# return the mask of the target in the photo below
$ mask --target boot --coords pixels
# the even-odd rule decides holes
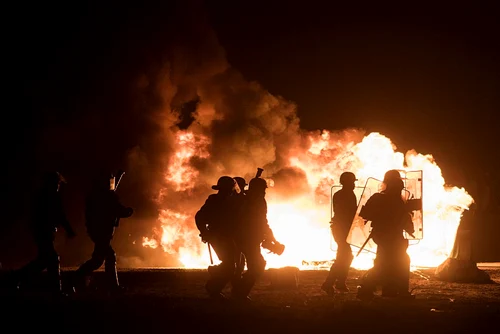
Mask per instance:
[[[79,294],[79,293],[83,293],[88,291],[91,283],[91,276],[89,275],[85,275],[79,270],[78,270],[73,273],[72,273],[70,277],[71,285],[73,292]]]
[[[337,281],[335,285],[335,289],[340,292],[343,293],[348,293],[350,291],[345,282],[339,281]]]
[[[216,288],[215,288],[214,284],[212,280],[210,280],[206,283],[205,288],[210,298],[214,300],[226,300],[226,298],[224,294]]]
[[[358,286],[357,289],[357,298],[363,301],[369,301],[373,300],[374,296],[374,289],[364,286]]]
[[[335,293],[335,291],[333,287],[334,284],[337,279],[338,273],[337,263],[335,262],[334,262],[331,267],[328,273],[328,275],[321,287],[321,291],[322,290],[328,294],[329,296],[333,296]]]

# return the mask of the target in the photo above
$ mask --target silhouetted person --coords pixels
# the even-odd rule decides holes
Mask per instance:
[[[218,194],[211,194],[200,209],[195,216],[196,225],[200,232],[200,236],[203,242],[208,242],[213,248],[218,257],[221,262],[219,265],[209,267],[209,278],[205,286],[208,293],[211,298],[221,299],[225,298],[222,292],[223,288],[234,278],[235,272],[237,253],[234,238],[238,200],[235,194],[237,185],[235,180],[228,176],[223,176],[218,179],[217,185],[212,186],[212,189],[218,190]]]
[[[371,236],[377,245],[376,257],[373,268],[366,273],[358,290],[358,299],[371,299],[378,285],[382,285],[382,296],[391,297],[412,297],[409,292],[410,258],[406,252],[408,247],[408,240],[404,238],[403,232],[405,231],[411,235],[414,233],[414,227],[409,210],[402,196],[404,184],[398,171],[389,171],[384,178],[385,189],[381,192],[372,195],[360,212],[360,216],[366,220],[370,220],[372,229]]]
[[[22,268],[13,272],[13,279],[16,285],[33,275],[38,273],[46,269],[49,276],[51,291],[58,295],[62,293],[60,266],[60,258],[54,247],[55,234],[59,225],[64,228],[68,237],[74,237],[75,234],[68,221],[65,215],[59,190],[61,185],[66,180],[57,172],[49,172],[44,175],[43,184],[41,188],[35,196],[32,210],[32,231],[37,247],[38,253],[37,258]]]
[[[349,292],[346,282],[348,272],[353,259],[352,250],[350,246],[347,242],[347,237],[351,228],[352,223],[357,211],[357,199],[354,192],[356,177],[352,172],[343,172],[340,177],[340,183],[343,187],[333,195],[333,206],[334,216],[331,222],[331,229],[333,237],[337,245],[337,250],[335,262],[331,266],[330,271],[321,289],[330,295],[334,293],[333,284],[337,290],[343,292]]]
[[[246,189],[245,189],[248,184],[247,184],[245,179],[242,177],[234,177],[234,179],[236,182],[240,190],[239,194],[244,195],[246,191]]]
[[[105,273],[107,282],[107,286],[110,292],[116,292],[119,288],[119,284],[116,267],[116,255],[114,250],[111,245],[115,230],[118,225],[119,218],[129,218],[133,213],[133,209],[122,205],[115,191],[111,189],[111,185],[114,180],[111,174],[103,174],[98,176],[94,182],[93,187],[85,202],[85,215],[87,232],[89,236],[94,243],[94,250],[91,259],[84,263],[75,273],[75,281],[77,289],[82,284],[84,280],[105,263]]]
[[[238,199],[237,204],[240,208],[242,206],[246,197],[246,186],[248,185],[246,181],[243,177],[233,177],[236,182],[239,188],[239,194],[237,191],[235,194]],[[239,280],[245,268],[246,262],[244,254],[240,252],[239,259],[237,254],[236,263],[236,267],[235,276],[233,282],[233,287],[235,284],[235,282]],[[242,209],[238,209],[239,212]]]
[[[275,243],[275,238],[268,224],[267,215],[267,203],[265,199],[267,184],[265,180],[260,178],[254,178],[250,181],[245,200],[240,216],[239,226],[236,239],[238,247],[245,256],[247,263],[247,270],[242,276],[233,289],[233,298],[241,300],[249,300],[248,296],[256,281],[265,272],[266,262],[261,253],[261,245],[265,239]]]

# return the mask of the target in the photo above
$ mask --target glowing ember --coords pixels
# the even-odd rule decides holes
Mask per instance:
[[[286,246],[285,252],[280,256],[269,254],[265,255],[269,268],[288,266],[296,266],[300,268],[311,268],[310,263],[329,261],[335,257],[336,244],[332,243],[329,227],[331,186],[337,184],[340,174],[345,171],[353,171],[358,177],[358,186],[364,186],[368,178],[382,179],[385,172],[390,169],[397,169],[409,171],[423,170],[423,206],[424,238],[409,248],[412,265],[434,267],[443,262],[448,256],[452,248],[461,213],[471,205],[473,199],[464,189],[446,186],[440,170],[431,155],[423,155],[411,150],[405,154],[396,151],[394,146],[389,139],[378,133],[371,133],[360,142],[348,139],[340,140],[324,130],[321,134],[309,134],[307,138],[309,142],[308,147],[299,152],[295,151],[289,158],[287,167],[296,167],[305,173],[309,189],[291,199],[285,200],[277,194],[273,188],[269,188],[267,197],[268,205],[268,219],[277,239]],[[164,209],[160,215],[161,230],[157,231],[154,239],[144,238],[143,246],[155,248],[161,246],[165,252],[176,255],[184,267],[193,268],[206,268],[209,264],[208,248],[201,243],[194,222],[194,213],[202,205],[206,195],[197,201],[197,208],[191,208],[190,212],[177,212]],[[209,159],[208,147],[211,141],[206,137],[196,136],[189,132],[178,132],[177,137],[178,148],[172,158],[166,178],[176,192],[192,189],[196,183],[212,184],[218,176],[202,177],[191,164],[192,157]],[[364,269],[372,266],[373,254],[365,251],[353,261],[353,268]]]

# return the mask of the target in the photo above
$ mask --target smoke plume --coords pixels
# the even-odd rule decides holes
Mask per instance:
[[[248,181],[254,176],[257,166],[265,169],[264,177],[273,178],[278,185],[275,189],[275,195],[290,198],[308,192],[310,186],[303,170],[292,166],[289,157],[297,152],[307,150],[311,143],[311,138],[319,134],[301,131],[296,105],[292,102],[269,93],[259,83],[246,80],[242,74],[228,64],[222,47],[218,42],[215,34],[204,21],[202,16],[193,16],[186,23],[194,40],[198,42],[191,45],[176,44],[161,71],[142,75],[138,87],[140,100],[147,104],[153,93],[161,102],[153,114],[157,123],[158,131],[142,138],[140,143],[129,152],[128,168],[138,184],[146,185],[158,209],[158,218],[153,229],[147,234],[147,244],[162,251],[149,257],[161,256],[167,265],[180,265],[179,260],[184,250],[200,248],[200,243],[191,241],[197,238],[193,217],[208,195],[213,192],[210,188],[221,175],[243,176]],[[332,134],[332,140],[347,142],[362,139],[362,131],[349,130],[342,133]]]

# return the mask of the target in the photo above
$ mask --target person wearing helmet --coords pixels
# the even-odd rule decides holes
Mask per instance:
[[[245,189],[248,184],[247,184],[245,179],[242,177],[234,177],[234,179],[236,182],[240,190],[240,193],[243,194],[244,194],[246,190]]]
[[[377,285],[382,285],[382,296],[393,297],[413,298],[409,291],[410,258],[407,253],[408,241],[403,234],[406,230],[411,236],[414,232],[414,226],[409,212],[402,195],[404,183],[399,174],[389,171],[384,178],[385,189],[381,192],[371,196],[360,213],[363,219],[371,221],[372,232],[371,236],[377,245],[377,250],[373,268],[365,274],[358,289],[358,299],[372,299]]]
[[[22,268],[13,272],[13,279],[16,287],[28,278],[46,269],[50,278],[51,286],[51,290],[57,295],[63,295],[62,291],[60,265],[60,258],[54,247],[55,234],[59,225],[64,228],[68,237],[73,238],[75,234],[65,215],[61,197],[59,192],[61,184],[66,182],[59,172],[49,172],[44,175],[41,189],[35,196],[32,215],[32,231],[37,247],[38,253],[37,258]]]
[[[347,237],[357,210],[357,199],[354,191],[355,187],[356,177],[352,172],[345,172],[341,174],[339,182],[343,187],[334,194],[332,200],[334,215],[330,223],[332,234],[334,239],[337,244],[337,251],[336,258],[330,269],[329,273],[325,281],[322,285],[321,289],[331,296],[336,289],[341,292],[348,292],[349,290],[346,283],[348,272],[353,259],[351,246],[347,242]]]
[[[240,212],[240,224],[236,238],[237,245],[244,255],[247,262],[247,270],[241,277],[233,289],[233,299],[250,301],[248,296],[257,280],[265,271],[266,262],[261,253],[261,245],[263,241],[267,239],[275,241],[273,233],[268,224],[267,215],[267,203],[265,198],[267,186],[267,182],[263,178],[256,177],[249,182],[248,189],[246,193],[245,200]]]
[[[210,194],[204,204],[196,214],[195,219],[196,225],[199,230],[202,241],[210,243],[221,262],[218,266],[213,266],[209,267],[209,278],[205,286],[210,297],[216,299],[226,299],[221,290],[235,277],[236,257],[237,252],[234,240],[235,226],[236,223],[235,218],[238,208],[238,203],[235,193],[237,193],[237,184],[235,180],[228,176],[222,176],[218,180],[216,185],[212,186],[212,189],[217,190],[217,194]]]
[[[86,199],[85,206],[85,219],[87,232],[94,245],[94,250],[91,258],[79,267],[75,273],[74,278],[75,288],[84,288],[86,279],[96,270],[105,264],[105,271],[107,287],[110,293],[114,293],[120,291],[120,287],[117,274],[116,265],[116,254],[111,245],[115,230],[117,226],[118,219],[130,217],[133,213],[133,209],[122,205],[114,188],[114,178],[111,173],[101,172],[94,180],[93,187]]]
[[[385,173],[384,176],[383,182],[386,184],[388,183],[386,182],[391,182],[391,180],[401,180],[401,175],[399,171],[394,169],[392,170],[390,170]]]

